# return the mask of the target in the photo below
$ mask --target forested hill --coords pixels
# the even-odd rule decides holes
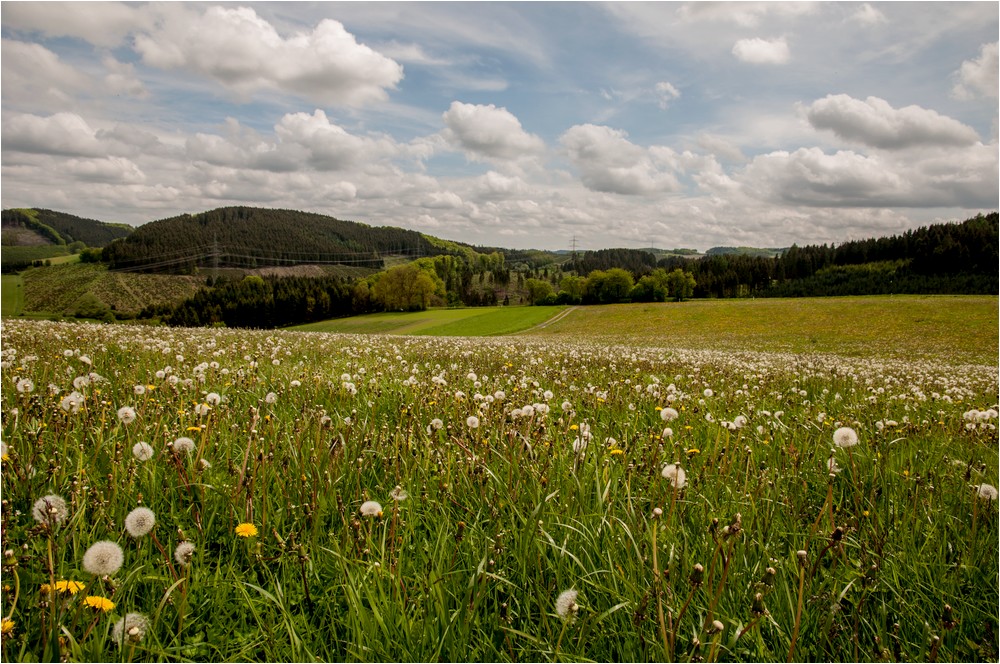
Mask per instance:
[[[412,258],[450,253],[418,232],[392,227],[376,227],[313,213],[290,210],[243,207],[227,207],[193,215],[184,215],[140,225],[129,237],[104,247],[103,258],[110,268],[179,273],[191,272],[198,266],[211,266],[251,268],[309,263],[336,263],[382,269],[384,257],[399,256]]]
[[[128,236],[133,231],[132,227],[122,224],[113,224],[46,209],[35,209],[31,208],[19,209],[2,210],[2,227],[6,230],[23,229],[31,232],[47,244],[68,245],[78,241],[90,247],[102,247],[116,239]]]

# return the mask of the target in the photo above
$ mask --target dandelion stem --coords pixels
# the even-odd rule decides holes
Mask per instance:
[[[787,659],[788,663],[794,661],[793,656],[799,630],[800,626],[803,604],[803,595],[805,575],[805,565],[799,565],[799,584],[797,606],[796,616]]]
[[[652,546],[654,581],[657,603],[658,620],[666,658],[668,662],[672,660],[672,654],[669,645],[662,604],[662,578],[659,571],[658,560],[657,533],[659,529],[657,521],[653,521]]]

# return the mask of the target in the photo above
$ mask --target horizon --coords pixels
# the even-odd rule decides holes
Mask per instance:
[[[313,212],[376,226],[394,226],[476,246],[548,250],[632,248],[790,247],[890,236],[935,223],[955,222],[999,209],[997,3],[415,3],[173,3],[159,4],[16,2],[2,5],[2,207],[39,207],[131,226],[184,214],[238,205]]]

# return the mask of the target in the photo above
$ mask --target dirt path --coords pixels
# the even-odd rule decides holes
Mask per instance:
[[[551,318],[533,327],[518,333],[521,334],[525,334],[535,332],[563,319],[577,308],[575,305],[560,312]]]

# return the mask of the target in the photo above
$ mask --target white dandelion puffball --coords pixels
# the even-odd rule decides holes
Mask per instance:
[[[665,465],[660,474],[671,483],[671,485],[679,489],[684,487],[686,484],[686,472],[682,469],[678,463]]]
[[[706,388],[703,393],[704,397],[709,398],[711,398],[714,394],[713,390],[709,388]]]
[[[127,425],[136,420],[136,414],[135,409],[127,405],[122,407],[117,410],[117,417],[121,423]]]
[[[377,501],[365,501],[361,506],[359,511],[362,516],[371,517],[376,517],[381,516],[383,512],[382,507]]]
[[[397,502],[401,502],[407,499],[409,495],[408,492],[399,485],[397,485],[394,489],[390,491],[390,496],[393,500]]]
[[[210,392],[205,397],[205,401],[208,405],[213,406],[218,405],[221,401],[221,397],[218,393]]]
[[[993,501],[998,499],[998,489],[992,485],[983,483],[976,487],[977,497],[984,500]]]
[[[106,540],[96,542],[88,548],[83,557],[82,565],[85,571],[96,576],[112,575],[120,569],[124,561],[123,551],[118,544]]]
[[[173,449],[177,452],[191,453],[195,447],[194,441],[188,437],[178,437],[173,444]]]
[[[155,524],[155,515],[149,508],[143,507],[138,507],[130,512],[125,519],[125,527],[130,536],[137,538],[145,535],[152,529]]]
[[[576,602],[578,595],[578,590],[570,589],[562,592],[557,598],[555,604],[556,613],[563,619],[570,618],[575,615],[579,608]]]
[[[193,557],[196,547],[191,541],[181,541],[176,547],[174,551],[174,557],[178,564],[184,567],[189,566]]]
[[[148,628],[148,619],[142,613],[130,612],[116,622],[112,629],[112,640],[121,647],[125,641],[132,643],[138,643],[142,640]]]
[[[479,418],[475,416],[469,416],[466,421],[467,426],[472,429],[478,428],[480,424]]]
[[[677,418],[679,414],[677,410],[671,407],[665,407],[660,412],[661,419],[665,422],[669,422]]]
[[[154,454],[154,450],[150,444],[141,440],[132,447],[132,453],[135,459],[142,462],[149,460]]]
[[[834,431],[833,436],[833,441],[838,447],[845,448],[851,447],[857,445],[859,441],[858,436],[854,429],[847,427],[841,427]]]
[[[265,402],[269,404],[274,404],[277,400],[277,394],[273,392],[269,392],[265,397]]]
[[[65,522],[68,516],[68,512],[65,500],[61,497],[55,494],[51,494],[37,500],[34,504],[32,510],[32,515],[37,522],[57,525]]]

